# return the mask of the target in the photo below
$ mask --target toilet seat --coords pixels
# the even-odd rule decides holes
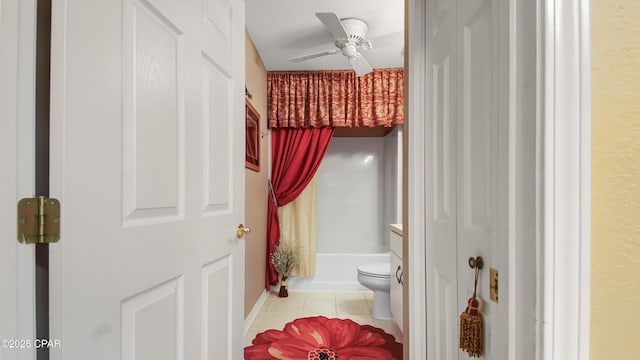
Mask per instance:
[[[361,265],[358,268],[358,272],[366,276],[375,277],[390,277],[390,263],[376,263]]]

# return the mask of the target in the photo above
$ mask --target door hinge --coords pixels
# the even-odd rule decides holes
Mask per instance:
[[[58,242],[60,239],[60,202],[56,199],[45,197],[38,197],[34,198],[26,198],[22,199],[18,202],[17,217],[17,238],[20,243],[33,244],[46,244]]]

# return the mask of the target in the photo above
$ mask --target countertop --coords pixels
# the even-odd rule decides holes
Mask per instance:
[[[403,235],[403,225],[401,224],[390,224],[389,226],[390,230],[401,236]]]

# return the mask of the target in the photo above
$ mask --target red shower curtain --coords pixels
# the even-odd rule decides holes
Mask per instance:
[[[309,183],[315,174],[325,153],[334,132],[334,128],[272,128],[272,190],[269,194],[267,228],[267,253],[266,288],[278,284],[278,275],[273,266],[271,259],[275,245],[279,244],[280,236],[280,230],[278,210],[278,206],[282,206],[296,199]]]

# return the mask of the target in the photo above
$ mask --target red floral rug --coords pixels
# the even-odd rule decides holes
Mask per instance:
[[[245,347],[244,352],[245,360],[263,360],[267,359],[298,360],[398,360],[402,360],[402,344],[395,341],[394,337],[379,328],[368,325],[360,325],[349,319],[326,318],[322,316],[297,319],[285,325],[283,330],[268,330],[257,335],[250,346]]]

